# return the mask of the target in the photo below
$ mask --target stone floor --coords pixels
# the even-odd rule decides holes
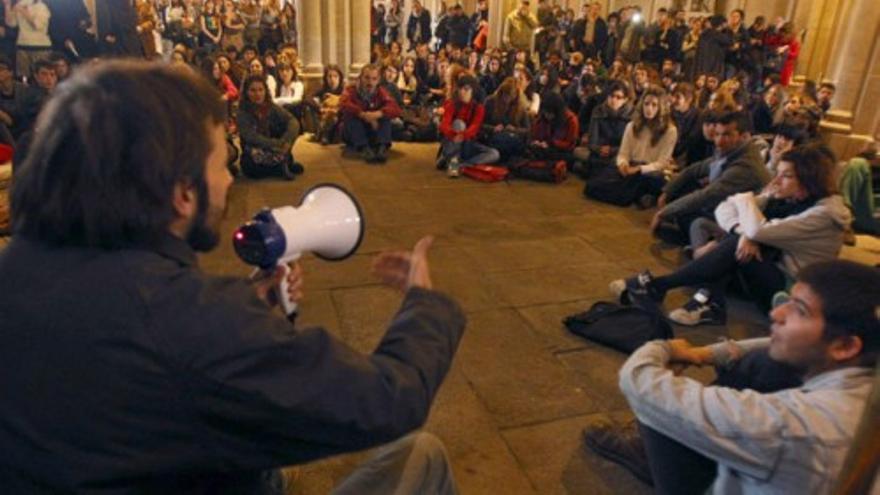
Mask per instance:
[[[649,493],[650,489],[619,467],[584,450],[580,438],[581,429],[601,413],[626,418],[627,406],[617,387],[617,372],[625,356],[567,334],[560,319],[608,296],[607,282],[647,267],[656,273],[666,273],[680,262],[676,251],[660,249],[646,232],[651,213],[608,206],[583,199],[577,178],[558,186],[524,182],[485,184],[463,179],[451,181],[432,167],[436,145],[396,145],[388,165],[370,166],[342,156],[338,147],[323,148],[300,139],[295,152],[308,171],[297,182],[240,180],[232,188],[222,247],[202,259],[202,267],[213,273],[245,275],[250,271],[232,252],[230,236],[235,227],[263,206],[297,204],[304,191],[317,183],[334,182],[352,190],[364,207],[368,233],[358,255],[335,265],[306,256],[307,296],[301,307],[303,324],[322,325],[355,348],[367,353],[376,345],[401,297],[377,284],[368,273],[371,258],[381,250],[410,248],[425,233],[437,236],[430,258],[435,286],[459,300],[469,317],[468,327],[453,366],[437,398],[425,429],[439,435],[447,447],[463,494],[630,494]],[[295,495],[324,494],[369,453],[356,453],[302,466]],[[741,337],[762,333],[763,318],[750,304],[733,300],[728,328],[677,329],[677,334],[704,344],[726,335]],[[872,264],[880,261],[880,239],[860,237],[856,248],[845,248],[844,256]],[[668,308],[681,304],[688,295],[674,292],[667,300]],[[692,376],[706,381],[708,370],[694,370]],[[0,250],[8,238],[0,237]]]
[[[372,351],[401,298],[375,282],[368,272],[371,259],[380,250],[410,248],[425,233],[437,236],[430,260],[435,286],[461,302],[470,320],[452,369],[438,395],[426,429],[438,435],[448,448],[462,494],[648,493],[650,489],[620,468],[584,450],[579,433],[599,413],[626,415],[627,406],[617,387],[617,372],[625,356],[569,335],[561,324],[562,318],[608,296],[607,282],[649,266],[656,273],[667,273],[678,261],[677,251],[660,250],[646,232],[651,213],[603,205],[582,198],[580,180],[571,179],[559,186],[525,182],[486,184],[464,179],[450,180],[433,168],[435,145],[397,144],[386,166],[372,166],[342,156],[337,146],[325,148],[300,140],[295,151],[308,172],[294,182],[241,180],[233,186],[222,248],[204,258],[202,266],[210,272],[243,275],[250,270],[234,256],[228,237],[237,224],[262,207],[298,203],[303,191],[318,183],[333,182],[352,190],[364,207],[367,235],[358,255],[335,265],[306,257],[307,296],[301,307],[302,324],[320,324],[363,353]],[[303,467],[295,494],[325,494],[365,453],[326,460]],[[707,328],[680,333],[705,343],[727,334],[748,335],[760,328],[761,316],[742,303],[730,328]],[[686,294],[676,294],[666,301],[670,306],[684,302]]]

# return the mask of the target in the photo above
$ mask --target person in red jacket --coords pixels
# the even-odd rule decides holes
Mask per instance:
[[[443,117],[439,129],[442,136],[440,155],[437,162],[437,169],[446,169],[449,176],[454,178],[459,176],[460,165],[484,164],[497,162],[500,156],[498,151],[477,141],[484,117],[484,106],[474,99],[474,93],[479,84],[476,78],[467,74],[459,78],[456,82],[456,87],[453,98],[447,100],[443,106]]]
[[[549,161],[564,160],[569,163],[572,159],[572,153],[577,143],[579,135],[579,123],[576,115],[568,110],[562,96],[555,92],[546,92],[543,96],[538,117],[532,124],[529,137],[529,150],[532,157],[536,159]]]
[[[357,83],[345,88],[340,101],[340,110],[343,122],[343,138],[348,148],[356,149],[368,163],[384,163],[387,159],[387,151],[392,141],[391,120],[401,115],[401,110],[395,100],[379,85],[380,77],[380,70],[378,66],[370,64],[363,67]]]

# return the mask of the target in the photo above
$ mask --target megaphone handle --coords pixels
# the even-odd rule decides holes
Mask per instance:
[[[276,289],[277,299],[281,305],[287,318],[292,320],[297,316],[298,305],[290,299],[288,292],[289,288],[288,276],[290,272],[290,266],[286,263],[279,263],[279,265],[284,271],[284,276]]]

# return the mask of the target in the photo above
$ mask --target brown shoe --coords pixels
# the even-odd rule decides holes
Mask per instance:
[[[610,416],[605,415],[587,426],[583,431],[584,442],[589,449],[602,457],[610,460],[621,465],[642,481],[649,484],[653,483],[647,456],[643,445],[638,427],[635,419],[623,423],[614,421]]]

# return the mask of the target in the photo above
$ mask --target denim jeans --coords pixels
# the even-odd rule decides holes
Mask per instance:
[[[390,146],[392,139],[392,131],[390,119],[385,118],[379,119],[379,128],[375,130],[366,122],[358,118],[352,117],[347,117],[344,121],[344,140],[347,145],[355,149],[361,149],[366,146],[380,146],[378,145]]]
[[[498,151],[494,149],[475,141],[465,141],[458,143],[444,139],[441,145],[441,154],[447,160],[454,158],[458,158],[462,165],[484,164],[497,162],[500,157]]]

